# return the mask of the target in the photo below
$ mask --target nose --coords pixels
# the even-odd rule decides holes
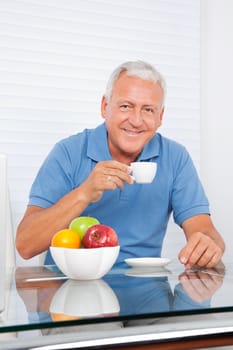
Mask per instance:
[[[134,109],[133,114],[132,112],[129,118],[129,122],[130,122],[132,126],[137,127],[141,126],[143,122],[143,118],[142,116],[141,109]]]

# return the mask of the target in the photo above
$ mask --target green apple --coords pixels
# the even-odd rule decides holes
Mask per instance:
[[[76,231],[79,235],[81,240],[82,240],[84,235],[89,227],[94,226],[92,225],[100,224],[100,222],[96,218],[89,216],[81,216],[72,220],[69,226],[69,228]]]

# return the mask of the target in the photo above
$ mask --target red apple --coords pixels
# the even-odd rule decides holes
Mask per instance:
[[[95,248],[102,247],[117,246],[118,244],[118,237],[114,229],[109,226],[101,224],[96,224],[87,229],[86,233],[84,234],[82,242],[84,247],[87,248]]]

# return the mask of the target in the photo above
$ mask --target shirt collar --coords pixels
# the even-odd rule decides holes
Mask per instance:
[[[109,151],[107,140],[107,132],[106,127],[104,123],[93,129],[88,140],[87,152],[87,156],[95,161],[108,160],[112,159],[111,155]],[[138,159],[140,161],[144,160],[148,160],[159,155],[160,142],[159,141],[160,136],[156,133],[155,135],[144,148]]]

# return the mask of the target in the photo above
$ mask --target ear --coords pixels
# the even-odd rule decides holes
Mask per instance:
[[[164,107],[163,107],[160,113],[160,118],[159,116],[160,120],[160,127],[162,124],[164,112]]]
[[[106,109],[107,110],[108,103],[106,97],[104,96],[102,97],[101,106],[101,114],[104,119],[106,118],[107,113]]]

